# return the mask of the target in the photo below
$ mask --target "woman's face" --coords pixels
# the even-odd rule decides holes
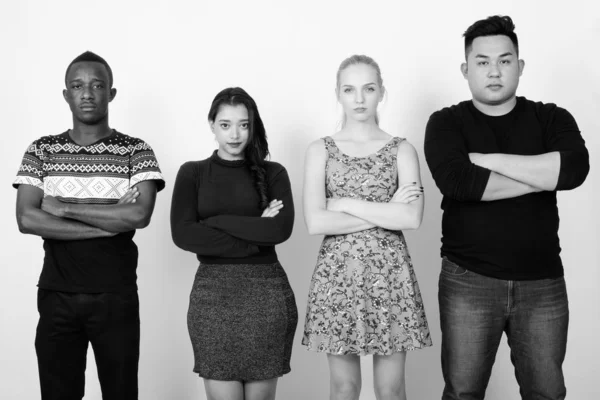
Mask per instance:
[[[365,122],[371,119],[375,119],[378,104],[383,98],[384,88],[379,86],[377,73],[374,67],[364,64],[355,64],[349,66],[342,71],[340,75],[339,86],[337,90],[338,100],[342,106],[347,119],[348,120],[352,119],[358,121]]]
[[[229,160],[239,160],[244,159],[244,149],[248,143],[249,135],[249,128],[248,111],[244,105],[221,105],[214,121],[210,123],[211,128],[219,145],[218,154],[222,159]]]

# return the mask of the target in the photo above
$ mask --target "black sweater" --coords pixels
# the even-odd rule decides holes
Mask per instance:
[[[441,255],[466,268],[483,275],[508,280],[527,280],[561,277],[563,273],[558,235],[559,219],[555,191],[545,191],[497,201],[481,201],[491,172],[470,162],[468,152],[537,155],[555,151],[560,153],[561,165],[556,190],[570,190],[583,183],[589,170],[589,155],[576,123],[571,114],[553,104],[545,104],[518,97],[516,107],[505,117],[490,117],[477,110],[469,100],[433,113],[427,124],[425,142],[425,156],[435,182],[443,195],[442,242]]]
[[[229,161],[219,158],[215,151],[210,158],[200,161],[188,162],[182,165],[178,173],[174,188],[171,209],[171,228],[173,241],[178,247],[197,254],[199,262],[210,264],[257,264],[278,262],[274,246],[287,240],[291,236],[294,220],[294,207],[289,177],[284,167],[274,162],[265,162],[269,201],[275,199],[283,201],[283,207],[275,217],[260,217],[263,211],[260,207],[259,196],[250,170],[244,160],[236,161]]]

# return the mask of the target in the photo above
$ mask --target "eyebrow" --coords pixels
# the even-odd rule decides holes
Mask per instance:
[[[371,83],[364,84],[363,86],[375,85],[377,83],[373,82],[369,82]],[[355,87],[352,85],[345,84],[343,85],[341,86],[343,87]]]
[[[227,119],[219,119],[218,122],[231,122],[231,120]],[[247,122],[250,120],[248,119],[243,119],[238,122]]]
[[[91,80],[94,82],[106,82],[103,79],[95,78]],[[83,79],[77,78],[72,80],[68,82],[70,83],[83,81]]]
[[[486,55],[481,54],[477,54],[475,57],[476,58],[480,58],[489,59],[490,57]],[[513,53],[511,52],[507,52],[497,56],[500,57],[504,57],[513,55]]]

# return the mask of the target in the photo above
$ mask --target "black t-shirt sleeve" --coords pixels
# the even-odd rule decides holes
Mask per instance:
[[[460,201],[480,201],[487,185],[491,171],[471,163],[468,155],[469,151],[460,128],[456,122],[456,118],[447,108],[431,115],[426,128],[424,147],[426,161],[436,184],[444,196]]]
[[[174,244],[183,249],[203,256],[223,256],[235,258],[245,257],[259,252],[258,247],[219,230],[208,226],[204,221],[199,220],[197,211],[198,207],[199,183],[200,174],[198,164],[193,162],[188,162],[182,166],[178,172],[173,192],[171,207],[171,231]]]
[[[561,161],[559,175],[556,190],[568,190],[573,189],[581,185],[585,180],[589,171],[589,154],[574,118],[568,111],[562,108],[552,106],[548,118],[549,121],[546,130],[546,147],[549,152],[559,151]]]
[[[275,217],[260,217],[229,215],[219,215],[205,219],[206,225],[223,231],[233,236],[244,240],[250,243],[261,246],[270,246],[282,243],[290,237],[292,232],[295,214],[290,180],[287,172],[284,167],[273,162],[268,172],[268,189],[269,201],[276,199],[282,201],[283,207]]]

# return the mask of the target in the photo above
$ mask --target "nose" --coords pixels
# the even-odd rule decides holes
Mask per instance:
[[[500,74],[500,69],[496,63],[490,63],[490,66],[488,72],[488,76],[491,77],[500,77],[501,73]]]
[[[88,86],[83,86],[83,88],[81,94],[82,99],[89,99],[93,98],[93,94],[91,88]]]
[[[355,95],[355,102],[359,104],[363,103],[364,99],[364,96],[362,91],[360,90],[356,90]]]
[[[238,126],[234,126],[232,130],[231,128],[231,139],[237,140],[240,136],[240,129]]]

